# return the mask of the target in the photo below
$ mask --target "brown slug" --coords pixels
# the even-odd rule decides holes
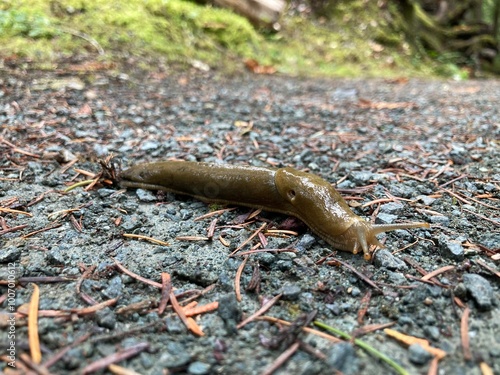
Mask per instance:
[[[159,162],[140,164],[123,171],[120,182],[123,187],[127,187],[166,191],[191,196],[204,201],[246,206],[294,216],[300,219],[315,233],[335,248],[344,251],[349,251],[355,254],[362,250],[367,261],[371,258],[369,245],[382,246],[375,235],[392,230],[424,227],[429,228],[429,223],[372,224],[353,213],[346,202],[330,183],[318,176],[291,168],[269,168],[180,161]]]

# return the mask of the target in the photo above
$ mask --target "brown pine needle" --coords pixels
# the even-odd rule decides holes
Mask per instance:
[[[406,335],[395,330],[387,328],[383,330],[388,336],[392,337],[401,342],[409,346],[416,343],[420,345],[427,351],[433,355],[439,360],[446,356],[446,352],[438,348],[435,348],[430,345],[428,340],[419,338],[412,336]]]
[[[245,257],[238,268],[235,276],[235,280],[234,282],[236,298],[238,302],[241,302],[242,298],[241,293],[241,276],[248,259],[248,256],[245,256]]]
[[[461,319],[461,326],[460,324],[461,332],[461,338],[463,354],[464,358],[466,361],[470,361],[472,359],[472,355],[470,347],[469,332],[468,325],[468,321],[470,313],[470,308],[466,307],[463,312]]]
[[[172,288],[171,277],[169,273],[164,272],[161,274],[162,280],[161,299],[158,308],[158,312],[160,315],[164,312],[169,299]]]
[[[183,308],[181,307],[176,298],[173,292],[171,292],[170,295],[170,302],[174,310],[177,314],[181,320],[190,331],[197,335],[202,336],[204,335],[201,329],[192,318],[188,318],[184,312]]]
[[[107,367],[111,364],[122,361],[137,355],[143,351],[149,348],[149,343],[143,342],[117,352],[107,356],[88,365],[82,370],[82,374],[88,374],[96,372]]]
[[[40,364],[42,359],[40,345],[38,330],[38,318],[39,296],[39,287],[35,284],[33,284],[33,293],[30,301],[28,313],[28,330],[29,342],[31,357],[32,361],[36,364]]]
[[[127,233],[123,233],[123,236],[128,238],[132,238],[145,240],[162,246],[168,246],[170,245],[166,242],[150,237],[142,235],[133,234]]]
[[[200,236],[177,236],[175,239],[179,241],[208,241],[209,239],[208,237]]]
[[[116,375],[141,375],[141,374],[130,369],[114,364],[110,364],[108,367],[108,370],[112,373]]]
[[[11,209],[9,208],[0,207],[0,212],[10,213],[15,214],[20,214],[25,215],[30,217],[34,216],[31,213],[23,211]]]
[[[258,229],[246,240],[229,255],[229,257],[231,257],[244,247],[247,244],[262,231],[264,230],[267,225],[267,223],[263,223],[259,229]]]
[[[299,342],[295,342],[287,349],[280,354],[271,365],[262,372],[262,375],[271,375],[283,365],[298,349],[300,345],[300,343]]]
[[[118,268],[119,269],[123,272],[129,276],[133,278],[149,285],[160,289],[162,288],[162,284],[159,283],[145,278],[131,271],[126,268],[114,258],[112,258]]]
[[[210,212],[201,216],[194,218],[193,221],[198,221],[202,220],[206,218],[209,218],[216,215],[231,211],[236,209],[236,207],[232,208],[227,208]]]
[[[446,272],[455,268],[454,266],[450,265],[448,265],[440,268],[428,273],[421,278],[421,280],[425,280],[427,281],[440,274]]]
[[[206,313],[217,310],[219,305],[217,301],[216,301],[203,305],[197,306],[192,308],[188,308],[184,307],[184,312],[187,317],[189,317]]]
[[[438,367],[439,359],[438,357],[434,357],[430,363],[427,375],[437,375],[438,373]]]
[[[57,223],[51,226],[34,231],[22,236],[21,238],[25,239],[33,236],[39,233],[57,228],[63,225],[61,223]]]
[[[281,298],[282,294],[282,292],[271,299],[266,303],[256,312],[248,317],[238,324],[236,328],[239,329],[241,328],[253,320],[257,317],[261,315],[268,310]]]
[[[480,368],[483,375],[494,375],[493,371],[490,366],[486,363],[485,362],[481,362],[480,364]]]

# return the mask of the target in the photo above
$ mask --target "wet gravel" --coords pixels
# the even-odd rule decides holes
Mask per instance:
[[[500,125],[500,81],[457,82],[433,80],[310,80],[276,76],[219,77],[191,72],[183,75],[49,72],[27,72],[14,69],[1,71],[0,83],[0,207],[29,212],[31,216],[1,211],[0,280],[7,280],[13,263],[16,278],[66,276],[67,282],[46,283],[40,278],[40,310],[81,309],[90,306],[77,294],[78,278],[93,265],[79,288],[97,302],[118,298],[117,303],[95,312],[66,319],[46,316],[38,318],[44,363],[64,347],[73,346],[49,370],[55,374],[78,373],[93,361],[141,343],[149,343],[145,351],[119,364],[142,374],[178,373],[183,374],[261,374],[288,346],[268,344],[280,334],[279,326],[260,320],[238,329],[236,325],[274,295],[284,295],[266,314],[290,321],[316,309],[316,319],[349,333],[367,325],[395,322],[391,329],[427,340],[448,354],[439,363],[440,374],[480,374],[481,361],[500,374],[499,271]],[[245,207],[219,214],[213,241],[175,240],[179,236],[205,236],[212,218],[194,221],[214,208],[188,197],[142,190],[123,191],[112,185],[99,185],[87,192],[81,187],[62,193],[66,186],[89,177],[77,171],[100,172],[99,160],[111,154],[122,168],[141,162],[174,159],[268,166],[291,166],[313,172],[336,184],[359,216],[376,217],[375,222],[427,221],[432,229],[401,230],[381,236],[387,248],[376,253],[371,263],[344,251],[333,255],[374,281],[376,289],[344,266],[317,262],[332,253],[332,249],[301,225],[282,215],[263,212],[245,228],[235,226],[250,212]],[[350,342],[335,344],[316,336],[303,334],[298,337],[322,353],[323,357],[301,348],[275,372],[279,374],[327,374],[336,370],[346,374],[378,374],[395,370]],[[195,318],[206,335],[194,337],[170,310],[158,315],[159,292],[116,269],[113,259],[141,276],[161,283],[161,272],[170,272],[176,293],[215,287],[197,299],[200,304],[219,301],[219,310]],[[298,236],[266,238],[270,249],[293,247],[296,252],[258,253],[251,256],[242,274],[243,298],[239,303],[234,294],[234,278],[243,258],[227,256],[266,221],[273,227],[297,230]],[[427,373],[432,357],[420,344],[403,345],[379,330],[358,337],[405,367],[410,374]],[[22,352],[29,353],[26,320],[18,314],[16,332],[17,363]],[[472,359],[464,359],[460,330],[464,306],[470,309],[468,326]],[[16,287],[15,309],[29,302],[33,288],[28,282]],[[161,245],[125,238],[122,233],[142,234],[169,243]],[[421,282],[422,272],[430,272],[444,266],[454,267],[429,281]],[[245,291],[256,268],[260,270],[260,290]],[[357,318],[367,292],[372,294],[362,323]],[[7,329],[0,332],[2,355],[7,353]],[[8,312],[9,300],[1,299],[2,318]],[[0,296],[7,294],[7,285],[0,284]],[[11,232],[5,229],[22,225],[27,226]],[[92,337],[77,343],[88,332]],[[382,202],[362,206],[380,198]],[[229,247],[217,239],[223,236]]]

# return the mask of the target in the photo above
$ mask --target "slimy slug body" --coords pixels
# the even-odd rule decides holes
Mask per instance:
[[[166,161],[136,165],[122,172],[121,186],[128,187],[167,191],[191,196],[204,201],[246,206],[294,216],[303,221],[311,230],[337,249],[351,252],[355,254],[362,250],[366,259],[370,259],[369,245],[381,245],[375,235],[391,230],[424,227],[429,227],[428,223],[410,223],[374,225],[354,214],[339,193],[325,180],[318,176],[291,168],[269,168],[177,161]]]

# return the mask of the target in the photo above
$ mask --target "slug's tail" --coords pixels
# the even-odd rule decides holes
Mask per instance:
[[[376,224],[372,226],[372,232],[374,235],[390,231],[402,229],[421,228],[430,228],[430,227],[429,223],[421,222],[417,222],[413,223],[408,223],[386,224]]]

